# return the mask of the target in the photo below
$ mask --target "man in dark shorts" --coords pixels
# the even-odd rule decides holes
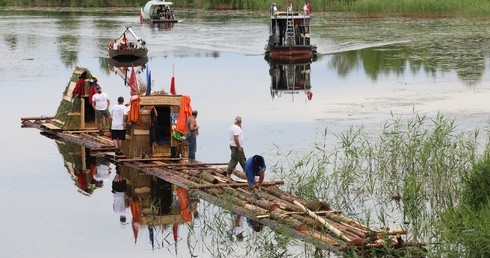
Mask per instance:
[[[126,131],[126,120],[128,111],[126,106],[124,104],[124,98],[119,96],[117,105],[112,106],[110,112],[111,116],[109,119],[111,123],[111,137],[115,146],[118,148],[118,153],[120,153],[122,149],[122,144],[125,139]]]

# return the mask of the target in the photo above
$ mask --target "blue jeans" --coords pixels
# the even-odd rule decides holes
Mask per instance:
[[[197,138],[196,134],[188,134],[186,138],[189,144],[189,160],[195,160],[195,155],[197,147]]]

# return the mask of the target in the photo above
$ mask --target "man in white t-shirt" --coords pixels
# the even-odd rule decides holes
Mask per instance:
[[[235,119],[235,123],[230,127],[229,138],[229,142],[231,153],[231,158],[228,165],[227,172],[229,178],[239,162],[241,166],[245,172],[246,160],[243,148],[244,137],[242,128],[241,127],[242,119],[239,115]]]
[[[111,137],[115,146],[118,148],[119,153],[122,149],[122,144],[125,139],[126,131],[126,121],[128,110],[124,103],[124,98],[120,96],[118,99],[118,104],[111,107],[110,113],[110,117],[109,119],[111,123]]]
[[[110,105],[110,101],[107,94],[102,92],[101,86],[97,84],[96,87],[97,93],[92,96],[92,105],[95,111],[96,123],[97,128],[100,132],[98,133],[102,134],[103,133],[102,128],[103,130],[103,119],[111,118],[110,117],[110,113],[108,109]]]

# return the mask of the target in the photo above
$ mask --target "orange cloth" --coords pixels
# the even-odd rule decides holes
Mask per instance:
[[[128,124],[133,123],[140,124],[140,98],[138,97],[139,98],[131,99],[130,104],[130,109],[128,113],[127,122]]]
[[[142,213],[141,208],[140,201],[138,200],[132,200],[130,203],[130,207],[132,215],[133,221],[137,222],[141,222]]]
[[[184,188],[180,187],[177,187],[176,190],[177,196],[181,210],[181,214],[183,218],[185,223],[190,222],[192,219],[192,214],[189,209],[188,205],[189,201],[189,197],[188,190]]]
[[[188,117],[192,116],[192,109],[190,104],[191,100],[189,96],[184,95],[181,100],[180,107],[180,109],[177,121],[175,130],[180,133],[184,135],[188,133],[187,125],[186,125],[188,118]]]

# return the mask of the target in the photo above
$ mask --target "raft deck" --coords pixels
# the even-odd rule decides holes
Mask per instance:
[[[188,163],[185,159],[165,157],[151,158],[127,158],[115,155],[116,148],[108,137],[99,135],[93,130],[64,131],[52,124],[52,117],[21,118],[22,127],[31,128],[36,128],[49,135],[54,136],[90,149],[92,155],[96,154],[104,156],[116,164],[133,168],[143,173],[155,176],[168,182],[187,189],[194,195],[206,201],[237,214],[245,216],[281,232],[287,232],[291,235],[310,242],[319,247],[337,253],[352,250],[356,252],[387,252],[401,248],[415,250],[418,254],[423,248],[423,244],[417,243],[407,243],[402,240],[402,236],[407,233],[403,230],[388,231],[371,228],[343,215],[340,211],[331,210],[328,204],[324,202],[307,200],[293,195],[278,188],[282,181],[265,181],[260,189],[256,189],[256,195],[249,191],[243,172],[235,171],[234,175],[239,178],[230,182],[226,176],[224,166],[228,163]]]

